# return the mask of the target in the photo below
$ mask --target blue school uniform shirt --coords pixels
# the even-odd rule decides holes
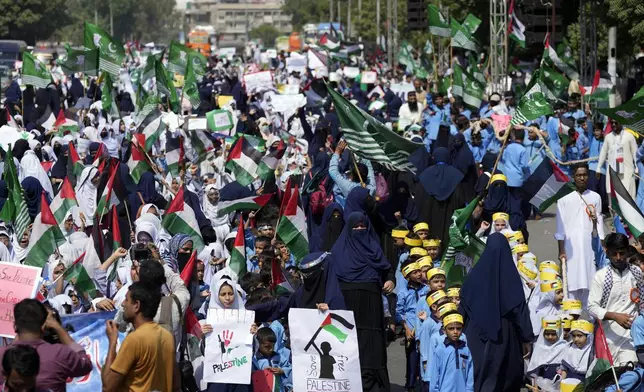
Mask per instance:
[[[644,392],[644,382],[641,381],[644,380],[644,368],[637,368],[635,369],[624,373],[620,376],[619,381],[620,390],[624,391],[633,392]],[[605,392],[613,392],[617,391],[617,387],[615,385],[611,385],[605,389]]]
[[[451,124],[450,109],[450,105],[448,104],[444,105],[443,108],[439,108],[432,103],[423,111],[422,116],[421,125],[425,128],[429,139],[434,140],[437,138],[439,126],[443,123],[447,124]],[[429,100],[429,96],[427,99]]]
[[[526,138],[523,143],[523,144],[526,149],[526,153],[528,157],[529,167],[535,162],[539,162],[541,158],[545,158],[546,154],[545,148],[540,148],[543,146],[543,142],[538,138],[535,140],[531,140]]]
[[[549,140],[548,145],[555,157],[559,160],[562,158],[561,153],[561,145],[559,135],[559,130],[560,120],[556,117],[550,117],[547,122],[545,128],[548,133]]]
[[[582,118],[586,117],[586,114],[580,109],[578,109],[573,112],[565,112],[563,115],[564,118],[572,118],[576,120]]]
[[[402,291],[398,297],[396,307],[396,322],[400,323],[404,322],[409,329],[416,329],[418,326],[418,318],[416,309],[418,300],[425,297],[428,291],[428,287],[422,284],[420,287],[414,288],[408,286],[406,290]]]
[[[492,134],[486,148],[487,152],[494,154],[498,154],[499,153],[502,146],[502,142],[498,140],[491,130],[490,133],[493,133]]]
[[[260,328],[265,327],[269,327],[275,334],[277,339],[274,348],[275,351],[278,351],[283,348],[286,348],[286,343],[287,335],[286,337],[284,326],[277,320],[273,320],[275,321],[261,323]]]
[[[593,137],[589,140],[589,157],[599,157],[604,141],[603,138],[601,141],[596,139],[597,138]],[[598,160],[596,159],[589,162],[589,170],[597,172],[598,170]],[[605,174],[605,169],[603,166],[599,171],[600,173]]]
[[[512,142],[506,146],[499,163],[500,169],[507,177],[507,185],[510,187],[521,187],[529,175],[528,155],[524,146],[518,142]]]
[[[431,337],[435,334],[440,332],[442,328],[441,322],[429,314],[425,321],[419,321],[419,328],[417,329],[416,338],[418,345],[420,356],[420,377],[425,382],[430,382],[429,364],[434,351],[431,346]]]
[[[462,338],[456,342],[448,342],[446,337],[437,347],[433,354],[430,369],[430,392],[471,392],[474,390],[473,385],[473,363],[471,353],[466,343]]]
[[[280,376],[281,386],[280,391],[284,392],[293,388],[292,376],[291,353],[289,349],[283,348],[279,350],[276,350],[268,357],[263,356],[258,350],[253,358],[253,371],[259,370],[263,370],[270,367],[276,367],[283,370],[284,374]]]
[[[424,351],[424,355],[421,353],[421,366],[426,369],[426,376],[427,380],[422,380],[431,383],[429,371],[431,364],[433,354],[442,342],[444,342],[445,337],[445,332],[441,322],[433,330],[434,331],[428,340],[426,338],[424,344],[421,340],[421,350]],[[467,340],[465,334],[461,334],[461,339],[467,343]],[[422,362],[422,357],[426,357],[426,363]]]
[[[340,157],[339,155],[334,153],[330,161],[328,171],[335,184],[333,189],[335,197],[337,195],[342,196],[341,203],[344,208],[345,199],[353,188],[361,186],[359,182],[355,182],[348,179],[341,174],[338,168]],[[372,196],[375,194],[376,187],[375,184],[375,176],[370,160],[361,159],[360,162],[364,164],[367,168],[368,173],[367,176],[366,187]]]
[[[407,289],[407,280],[402,276],[401,266],[405,260],[406,261],[409,256],[409,251],[405,251],[399,255],[399,260],[397,268],[395,274],[395,281],[396,285],[394,291],[398,296],[402,291]]]

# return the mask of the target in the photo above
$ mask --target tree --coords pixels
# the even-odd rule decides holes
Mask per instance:
[[[257,39],[261,39],[265,47],[273,47],[275,43],[276,38],[282,34],[272,25],[270,24],[264,24],[252,29],[249,33],[250,38]]]
[[[644,7],[641,0],[611,0],[609,3],[608,17],[614,20],[615,24],[610,24],[618,27],[618,38],[619,48],[618,52],[633,54],[639,50],[644,40]],[[621,45],[626,43],[626,47]]]
[[[6,38],[24,40],[33,45],[38,40],[48,39],[51,35],[59,26],[68,24],[71,20],[70,14],[73,13],[68,9],[66,0],[31,0],[27,1],[5,0],[0,0],[0,38]]]
[[[318,23],[326,21],[328,22],[329,16],[329,1],[313,0],[286,0],[281,10],[292,16],[292,25],[294,31],[299,31],[306,23]]]

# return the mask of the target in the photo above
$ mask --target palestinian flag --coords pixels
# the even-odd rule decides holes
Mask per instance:
[[[348,334],[350,330],[354,329],[355,326],[348,321],[342,317],[338,315],[330,312],[322,323],[320,327],[323,330],[334,336],[336,339],[342,343],[344,343],[348,337]]]
[[[181,136],[174,138],[171,131],[166,131],[166,156],[165,154],[168,169],[173,177],[179,176],[180,171],[182,164],[185,159],[185,151],[182,138]]]
[[[186,327],[186,332],[191,334],[195,336],[199,339],[202,339],[203,335],[200,325],[191,307],[188,307],[184,316],[184,319]],[[197,257],[197,251],[193,251],[193,252],[189,260],[185,266],[181,271],[180,276],[186,286],[186,287],[190,287],[191,281],[192,283],[193,273],[196,267]]]
[[[44,190],[41,195],[41,212],[37,215],[33,224],[29,245],[26,256],[23,264],[42,268],[47,262],[50,255],[54,254],[60,244],[65,243],[65,238],[61,231],[57,221],[52,213],[47,201]]]
[[[309,253],[309,243],[307,235],[307,227],[305,214],[298,202],[299,198],[299,193],[297,185],[293,190],[289,200],[277,225],[276,233],[285,244],[298,262]]]
[[[123,246],[120,230],[120,227],[118,218],[118,214],[116,209],[116,205],[113,205],[111,211],[110,228],[110,232],[112,239],[112,252],[119,248]]]
[[[52,129],[56,121],[56,118],[51,109],[49,105],[47,105],[43,114],[36,120],[36,124],[38,124],[42,126],[45,130],[49,130]]]
[[[6,110],[6,122],[8,126],[13,128],[18,129],[19,127],[17,123],[13,117],[12,118],[11,114],[9,110]]]
[[[74,142],[69,142],[68,159],[68,167],[71,167],[72,172],[75,176],[79,177],[82,173],[85,167],[82,160],[81,160],[77,151],[73,143]]]
[[[627,191],[619,178],[619,176],[612,167],[609,167],[609,171],[611,188],[611,203],[612,207],[621,217],[628,227],[633,236],[637,238],[640,234],[644,233],[644,217],[642,213],[635,202]]]
[[[271,200],[273,193],[269,194],[265,194],[258,196],[253,196],[245,198],[228,201],[220,201],[218,204],[218,216],[222,216],[229,213],[244,210],[256,210],[261,208]]]
[[[262,370],[256,370],[252,372],[252,376],[251,380],[252,386],[254,391],[279,392],[282,390],[281,385],[281,376],[274,373],[267,369]]]
[[[286,150],[286,147],[283,141],[284,140],[280,140],[279,145],[276,149],[270,149],[262,158],[259,165],[258,171],[258,175],[262,180],[266,180],[270,175],[274,173],[278,166]]]
[[[157,109],[154,109],[145,117],[139,126],[138,130],[145,135],[145,150],[149,151],[165,129],[165,124],[162,120],[163,117],[161,112]]]
[[[66,215],[73,207],[78,205],[74,189],[71,184],[68,178],[65,178],[62,185],[59,193],[55,196],[50,205],[50,208],[56,220],[60,224],[62,224]]]
[[[96,211],[99,215],[98,216],[99,220],[113,207],[121,203],[115,192],[113,191],[115,178],[118,171],[116,168],[112,168],[112,172],[104,189],[101,197],[98,202]]]
[[[546,40],[543,55],[542,62],[553,65],[558,68],[562,71],[572,80],[578,80],[579,76],[578,72],[571,67],[560,59],[555,49],[550,45],[549,36],[549,32],[546,36]]]
[[[229,154],[225,165],[235,176],[236,181],[243,186],[247,186],[254,181],[257,177],[260,162],[262,158],[262,154],[252,146],[244,136],[242,136],[234,143]]]
[[[544,157],[534,171],[524,183],[522,190],[524,199],[528,201],[540,210],[544,211],[556,201],[570,193],[575,191],[575,187],[571,181],[561,169],[548,157]]]
[[[54,124],[54,127],[58,129],[58,134],[61,136],[72,133],[76,133],[79,132],[79,127],[77,122],[66,118],[62,109],[61,108]]]
[[[277,257],[272,259],[271,272],[271,286],[276,295],[280,296],[285,295],[289,295],[295,291],[290,283],[286,277],[281,265],[281,260]]]
[[[326,33],[325,32],[319,40],[318,45],[328,50],[329,51],[336,51],[340,49],[340,42],[332,38]]]
[[[87,256],[87,252],[83,252],[74,262],[69,268],[64,271],[63,275],[65,280],[70,282],[78,293],[80,297],[94,299],[97,295],[98,291],[84,264],[86,259],[91,259]]]
[[[138,142],[136,143],[132,142],[130,146],[131,152],[130,157],[127,163],[131,177],[133,178],[134,182],[138,184],[142,175],[150,169],[150,165],[148,163],[146,159],[145,153],[141,149],[145,144],[144,134],[134,134],[134,139]]]
[[[603,76],[601,70],[596,70],[591,88],[590,89],[590,99],[597,102],[602,101],[609,101],[609,96],[613,89],[614,85],[611,80],[609,75],[605,74]]]
[[[525,26],[519,20],[516,15],[514,6],[516,1],[512,0],[510,6],[508,14],[510,23],[509,22],[508,30],[509,38],[513,40],[518,43],[520,47],[524,48],[526,47],[525,40],[526,42],[525,31]]]
[[[179,191],[165,211],[165,217],[163,218],[162,225],[171,235],[182,233],[189,235],[193,241],[194,248],[201,251],[205,246],[195,214],[195,213],[188,203],[186,203],[184,197],[185,187],[181,187]]]
[[[214,149],[214,146],[212,141],[203,130],[195,130],[193,131],[189,131],[189,137],[192,147],[195,151],[197,155],[199,160],[205,160],[208,153]]]
[[[595,323],[594,346],[595,358],[588,367],[584,385],[590,385],[603,373],[611,368],[614,364],[611,352],[609,350],[605,334],[601,321]]]
[[[229,262],[229,266],[237,275],[239,277],[243,276],[247,271],[246,257],[245,238],[245,232],[243,220],[240,216],[239,225],[234,242]]]

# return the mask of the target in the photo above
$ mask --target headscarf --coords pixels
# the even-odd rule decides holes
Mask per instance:
[[[562,357],[567,346],[567,342],[563,338],[561,328],[557,331],[558,339],[556,343],[550,343],[546,341],[542,333],[541,332],[533,349],[532,355],[527,370],[527,374],[532,373],[537,370],[542,366],[551,365],[560,365]]]
[[[390,269],[391,265],[385,257],[370,221],[367,215],[362,212],[353,212],[348,217],[342,233],[331,250],[337,269],[338,278],[343,281],[348,282],[374,282],[382,284],[384,274]],[[366,230],[352,230],[361,222],[367,226]]]
[[[322,151],[317,151],[313,157],[313,164],[310,170],[311,175],[315,175],[322,171],[327,170],[330,162],[330,158],[326,152]]]
[[[24,191],[24,196],[29,212],[29,214],[32,220],[33,221],[40,211],[41,197],[43,189],[39,180],[35,178],[30,176],[23,179],[21,185]]]
[[[20,139],[15,142],[15,144],[12,149],[12,153],[14,157],[15,158],[19,161],[22,159],[26,151],[30,149],[28,141],[24,139]]]
[[[492,183],[488,189],[488,193],[484,201],[483,210],[484,208],[484,216],[491,217],[492,214],[498,212],[504,212],[510,215],[510,225],[513,230],[520,230],[526,227],[525,219],[523,217],[520,204],[520,200],[511,197],[506,182],[502,180],[497,180]]]
[[[173,236],[169,244],[169,247],[167,251],[163,256],[163,258],[170,266],[173,271],[179,271],[178,254],[183,245],[189,241],[192,241],[192,239],[189,235],[185,234],[178,234]]]
[[[354,212],[367,212],[366,200],[369,195],[369,191],[367,188],[360,186],[355,186],[349,193],[345,201],[344,214],[345,222],[348,218],[348,216]]]
[[[215,289],[211,291],[211,295],[209,303],[209,308],[212,309],[245,309],[244,303],[242,301],[239,294],[237,284],[231,280],[227,279],[221,279],[216,282]],[[232,289],[234,296],[234,302],[230,307],[226,308],[224,306],[219,299],[219,293],[221,289],[224,284],[229,285]]]
[[[470,149],[466,142],[464,135],[462,133],[458,133],[454,138],[454,142],[451,146],[451,165],[461,171],[463,174],[467,174],[470,167],[476,167],[476,165],[473,154]]]
[[[562,365],[565,364],[568,368],[572,369],[576,372],[586,374],[590,363],[594,358],[593,350],[594,338],[594,333],[586,334],[587,338],[585,346],[579,349],[572,341],[564,352],[562,360]]]
[[[525,300],[521,279],[513,261],[512,254],[507,239],[501,233],[495,233],[488,237],[485,249],[479,260],[472,269],[465,281],[461,290],[461,306],[467,315],[468,320],[480,329],[480,339],[498,341],[500,337],[501,321],[508,313]]]
[[[100,142],[98,131],[95,127],[91,126],[90,126],[83,128],[83,136],[91,142],[95,142],[96,143]]]
[[[39,181],[42,187],[47,192],[49,196],[53,197],[54,193],[50,178],[42,166],[40,161],[33,151],[26,151],[23,157],[20,161],[21,168],[20,173],[20,179],[21,181],[28,177],[33,177]]]
[[[345,224],[343,216],[343,210],[340,204],[334,202],[327,206],[324,211],[318,237],[320,240],[320,250],[326,252],[330,251],[341,234]],[[335,211],[340,211],[340,217],[336,219],[332,217]]]
[[[158,230],[152,222],[145,220],[137,220],[135,232],[135,238],[136,242],[139,242],[138,237],[141,232],[147,233],[151,238],[153,243],[156,245],[158,241]]]
[[[484,155],[481,161],[481,165],[483,173],[478,179],[475,187],[475,191],[478,195],[485,190],[491,176],[491,171],[493,170],[496,159],[496,155],[489,153]],[[497,174],[501,172],[497,170]]]
[[[338,279],[335,270],[335,264],[329,253],[325,252],[315,252],[307,255],[300,261],[301,271],[303,275],[302,283],[294,295],[297,308],[301,308],[316,309],[316,305],[320,303],[325,303],[333,310],[341,310],[346,308],[343,296],[339,286]]]
[[[540,300],[536,308],[534,313],[534,317],[530,317],[533,324],[533,333],[538,334],[541,330],[541,320],[545,317],[552,316],[558,314],[559,310],[554,302],[555,296],[555,289],[547,292],[540,292]]]
[[[427,193],[439,201],[444,201],[454,192],[464,176],[463,172],[448,164],[450,158],[449,151],[445,147],[440,147],[435,150],[433,155],[435,164],[423,171],[419,177],[419,181]]]
[[[399,181],[395,184],[395,188],[390,190],[390,196],[388,199],[380,208],[381,215],[385,222],[392,228],[398,225],[397,219],[394,217],[395,212],[400,211],[403,219],[407,220],[408,223],[412,224],[418,221],[419,217],[417,207],[411,195],[408,182],[403,181]]]
[[[60,154],[55,163],[52,167],[51,172],[51,178],[62,179],[66,178],[67,172],[67,163],[68,159],[65,155],[68,151],[68,145],[61,145]]]
[[[9,250],[5,245],[4,243],[0,241],[0,261],[6,262],[10,262],[14,261],[11,259],[13,259]]]
[[[18,262],[22,262],[25,258],[27,254],[29,248],[29,244],[27,244],[27,247],[23,248],[20,245],[20,240],[22,237],[22,233],[20,234],[16,233],[16,238],[13,239],[11,243],[12,245],[12,249],[14,257],[14,261]]]

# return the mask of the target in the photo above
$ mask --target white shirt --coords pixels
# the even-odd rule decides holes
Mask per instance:
[[[424,109],[424,105],[418,101],[418,108],[416,112],[412,112],[409,107],[408,102],[402,105],[399,110],[399,129],[403,129],[409,125],[414,124],[420,124],[421,120],[422,113]]]
[[[594,253],[592,247],[592,236],[593,224],[586,211],[586,203],[594,209],[598,220],[597,229],[599,238],[604,239],[603,217],[601,213],[601,197],[593,191],[587,190],[583,193],[583,200],[579,193],[575,191],[557,201],[556,227],[555,240],[563,241],[567,258],[567,269],[568,287],[570,291],[588,289],[596,271]]]
[[[637,312],[636,304],[630,300],[631,289],[636,288],[636,280],[627,267],[621,274],[611,266],[607,266],[596,273],[591,284],[588,302],[588,309],[590,314],[597,319],[602,320],[602,324],[606,337],[609,349],[613,355],[616,365],[623,365],[629,360],[637,360],[632,342],[630,330],[622,328],[616,321],[606,321],[604,318],[607,312],[625,313],[636,316]],[[607,273],[612,273],[613,285],[605,308],[601,308],[600,304],[605,278]]]

